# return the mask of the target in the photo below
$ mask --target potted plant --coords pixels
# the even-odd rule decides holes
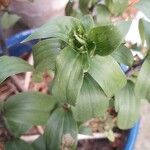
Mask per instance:
[[[13,149],[44,149],[48,150],[55,149],[75,149],[77,142],[77,133],[82,133],[90,127],[83,124],[92,118],[98,118],[105,125],[105,118],[110,117],[111,112],[115,110],[115,111],[108,125],[103,127],[105,133],[108,133],[108,138],[112,140],[114,135],[112,131],[115,126],[121,129],[128,129],[134,126],[139,118],[139,114],[140,100],[143,98],[149,99],[149,82],[145,82],[149,71],[149,53],[145,51],[145,59],[141,60],[134,60],[131,52],[125,43],[124,38],[130,26],[130,22],[120,21],[116,22],[116,24],[111,23],[103,25],[97,25],[91,15],[82,16],[81,14],[80,19],[72,17],[60,17],[52,20],[37,30],[23,42],[35,39],[42,39],[33,48],[34,66],[32,66],[20,58],[7,56],[0,57],[0,81],[1,83],[7,78],[12,75],[28,71],[33,71],[34,80],[38,80],[45,71],[53,70],[55,76],[54,81],[50,90],[51,95],[42,94],[38,92],[23,92],[12,96],[7,99],[8,100],[0,103],[0,111],[1,125],[6,134],[5,138],[0,139],[5,143],[6,150]],[[34,125],[46,125],[44,134],[31,144],[29,144],[21,140],[19,137]],[[148,21],[140,20],[139,25],[140,33],[143,43],[146,39],[148,49],[149,40]],[[121,68],[121,63],[130,67],[124,73]],[[139,8],[143,4],[143,0],[139,5]],[[133,49],[136,46],[131,45]],[[112,6],[113,3],[108,4]]]

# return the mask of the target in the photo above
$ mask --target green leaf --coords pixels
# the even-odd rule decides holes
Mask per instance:
[[[89,12],[89,9],[92,5],[95,1],[96,3],[96,0],[79,0],[79,7],[82,12],[82,13],[87,14],[89,14],[90,10]]]
[[[150,71],[150,55],[149,53],[145,60],[143,64],[137,79],[135,86],[135,92],[136,96],[140,99],[146,99],[150,101],[150,81],[149,77]]]
[[[91,0],[79,0],[79,6],[80,10],[85,14],[88,14],[89,12],[88,5],[90,1]]]
[[[88,72],[88,71],[90,67],[90,58],[88,53],[81,53],[80,56],[81,61],[82,59],[82,64],[83,70],[84,72]]]
[[[14,25],[16,22],[17,24],[17,22],[20,18],[18,15],[14,14],[10,14],[7,12],[5,12],[2,17],[1,20],[1,27],[4,29],[8,29]]]
[[[131,21],[120,21],[116,23],[116,27],[120,32],[122,36],[123,40],[127,34],[129,30],[131,25]]]
[[[82,124],[79,128],[79,134],[88,135],[92,135],[93,133],[92,134],[92,129],[90,127],[83,125]]]
[[[137,8],[141,11],[148,17],[150,18],[150,11],[149,7],[150,9],[150,4],[149,0],[141,0],[135,5],[136,7]]]
[[[0,112],[4,110],[3,109],[4,101],[0,101]]]
[[[33,48],[34,65],[34,66],[37,72],[38,71],[43,72],[49,70],[53,70],[55,69],[55,65],[56,57],[59,53],[60,49],[60,44],[58,40],[54,39],[47,39],[42,41],[41,41],[36,44]]]
[[[33,71],[33,67],[27,63],[27,62],[20,58],[16,57],[13,57],[4,56],[0,57],[0,84],[7,78],[10,76],[20,73],[29,71]]]
[[[142,43],[143,47],[144,45],[145,39],[145,35],[144,24],[142,19],[140,19],[139,22],[138,27],[140,36]]]
[[[51,110],[53,109],[55,105],[55,101],[53,100],[51,96],[46,95],[36,92],[23,92],[25,93],[20,93],[16,95],[9,97],[5,103],[4,104],[4,110],[3,115],[4,113],[4,119],[7,126],[14,135],[18,137],[28,129],[32,127],[32,125],[36,125],[45,124],[49,116]]]
[[[81,19],[81,23],[82,23],[86,31],[88,31],[95,26],[94,21],[91,15],[84,15]]]
[[[72,16],[72,15],[74,12],[73,5],[74,7],[74,0],[69,0],[65,8],[65,15],[68,16]]]
[[[96,6],[96,15],[97,13],[96,17],[96,21],[98,24],[99,25],[107,25],[111,23],[111,14],[108,9],[105,5],[100,4]]]
[[[76,26],[80,25],[80,21],[78,19],[68,16],[62,16],[64,17],[60,16],[62,17],[57,17],[53,19],[52,19],[38,29],[33,33],[26,39],[22,42],[25,42],[36,39],[51,38],[56,38],[61,40],[67,43],[69,42],[69,34],[72,29],[76,28]]]
[[[123,45],[119,46],[120,47],[116,49],[111,55],[118,63],[127,65],[128,66],[132,66],[132,65],[134,61],[134,60],[131,50],[126,47],[122,44]]]
[[[33,50],[34,66],[35,70],[33,74],[33,78],[36,79],[36,77],[38,77],[46,71],[53,70],[55,70],[55,66],[56,58],[59,53],[60,49],[60,44],[58,40],[54,39],[48,39],[38,42],[34,47],[33,45]]]
[[[5,150],[33,150],[33,148],[31,147],[32,146],[20,139],[15,139],[13,140],[9,140],[7,143],[6,141]]]
[[[75,118],[75,120],[80,121],[86,121],[92,118],[96,117],[100,117],[104,115],[108,107],[109,103],[108,99],[100,87],[97,83],[91,76],[87,74],[84,79],[83,85],[81,89],[81,91],[77,99],[76,105],[73,109],[73,113]]]
[[[46,144],[44,140],[44,138],[45,137],[41,136],[39,138],[35,140],[32,144],[33,149],[36,150],[46,150]]]
[[[150,48],[150,22],[146,22],[148,21],[143,20],[144,28],[145,36],[147,47]]]
[[[96,27],[90,30],[88,34],[88,40],[94,43],[95,43],[96,47],[95,52],[95,54],[98,54],[102,56],[108,55],[114,51],[121,43],[122,42],[122,38],[121,34],[118,29],[114,26],[113,25],[110,25],[106,26],[102,26]]]
[[[106,5],[112,14],[116,16],[121,15],[122,15],[123,11],[124,12],[128,5],[128,0],[105,0]]]
[[[112,130],[108,130],[110,131],[106,132],[106,135],[108,139],[112,142],[116,141],[115,140],[115,136],[113,131]]]
[[[139,24],[139,31],[141,38],[142,42],[146,42],[144,41],[146,40],[147,47],[150,48],[150,22],[148,22],[142,19],[140,19]]]
[[[138,121],[139,117],[139,101],[135,95],[134,90],[134,83],[130,81],[128,81],[126,85],[126,86],[116,93],[115,98],[115,108],[118,113],[117,120],[117,124],[120,129],[128,129],[134,126],[134,124]]]
[[[79,92],[81,88],[83,80],[83,68],[82,61],[80,55],[75,52],[72,48],[68,47],[65,48],[65,49],[61,51],[60,55],[57,57],[56,66],[56,74],[54,84],[52,91],[53,94],[59,102],[66,102],[72,105],[75,105],[76,99]]]
[[[77,143],[77,132],[78,134],[77,128],[77,124],[73,118],[72,112],[69,110],[65,110],[61,108],[56,108],[58,109],[54,110],[48,121],[45,133],[44,132],[44,136],[46,141],[46,149],[53,150],[58,150],[65,149],[65,148],[70,150],[75,148],[75,146]]]
[[[92,60],[90,66],[91,66],[89,70],[89,74],[93,77],[104,91],[105,93],[108,97],[112,97],[115,93],[123,87],[125,86],[126,82],[126,77],[125,75],[118,64],[113,57],[109,56],[105,57],[103,57],[96,55]]]

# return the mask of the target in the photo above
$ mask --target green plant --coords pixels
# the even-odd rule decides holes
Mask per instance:
[[[94,21],[92,15],[83,15],[81,13],[77,14],[78,19],[74,17],[59,17],[50,21],[41,27],[23,42],[35,39],[43,39],[33,47],[34,66],[32,66],[20,58],[5,56],[0,57],[0,83],[10,76],[19,73],[29,71],[33,71],[34,80],[40,80],[41,75],[46,71],[53,70],[55,77],[52,88],[51,95],[47,95],[36,92],[24,92],[10,97],[4,102],[0,102],[0,112],[1,126],[5,129],[8,134],[5,138],[1,139],[6,145],[6,150],[18,149],[27,150],[37,149],[44,150],[75,149],[77,141],[77,135],[83,125],[82,124],[92,118],[105,118],[107,114],[107,110],[111,107],[117,112],[116,121],[117,126],[121,129],[128,129],[132,127],[139,118],[139,112],[140,100],[145,98],[149,100],[150,83],[148,77],[150,70],[150,59],[149,50],[144,53],[145,57],[143,60],[135,61],[131,52],[131,48],[127,47],[124,38],[130,26],[130,22],[119,20],[114,24],[108,16],[104,23]],[[106,0],[106,6],[90,0],[92,7],[82,7],[88,1],[80,0],[80,8],[83,13],[88,13],[95,8],[103,12],[104,18],[109,14],[120,15],[127,6],[127,1],[119,5],[113,5],[119,1]],[[30,145],[23,141],[19,137],[34,125],[47,125],[44,134]],[[140,19],[139,29],[143,44],[146,39],[147,45],[147,50],[149,49],[149,22]],[[121,68],[120,63],[129,66],[129,69],[124,73]],[[144,0],[138,4],[138,8],[144,5],[146,7],[145,3],[150,3]],[[108,126],[108,132],[113,128]],[[137,76],[137,70],[139,73]]]

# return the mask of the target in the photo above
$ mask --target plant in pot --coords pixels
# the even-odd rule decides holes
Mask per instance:
[[[5,143],[5,149],[22,149],[59,150],[65,150],[76,149],[78,133],[86,134],[91,133],[91,118],[97,118],[101,126],[99,130],[105,133],[110,140],[114,140],[115,133],[113,131],[115,127],[122,129],[129,129],[139,120],[139,115],[140,99],[149,99],[149,82],[146,77],[150,71],[149,66],[149,52],[147,51],[149,44],[149,31],[148,27],[149,23],[143,20],[139,21],[139,29],[142,41],[147,43],[147,49],[141,52],[145,56],[143,60],[134,59],[130,49],[138,49],[133,45],[128,46],[124,39],[131,23],[119,19],[115,24],[111,22],[101,25],[97,24],[91,15],[82,15],[81,12],[78,18],[72,17],[59,17],[51,20],[31,34],[24,42],[36,39],[41,39],[33,48],[34,67],[20,58],[7,56],[0,57],[0,83],[4,82],[9,76],[28,71],[33,71],[33,77],[34,81],[39,81],[43,73],[50,70],[54,72],[54,78],[53,82],[49,88],[49,94],[44,94],[37,92],[31,92],[33,91],[19,93],[10,97],[5,101],[0,101],[0,120],[1,130],[3,130],[4,136],[0,137],[0,142]],[[31,144],[19,139],[23,134],[34,125],[42,125],[45,129],[43,134]],[[115,2],[107,1],[106,6],[112,11],[119,11],[115,8],[111,9]],[[121,64],[129,66],[125,72],[122,71]],[[140,7],[144,4],[142,2],[137,5]],[[120,11],[116,15],[120,14]]]

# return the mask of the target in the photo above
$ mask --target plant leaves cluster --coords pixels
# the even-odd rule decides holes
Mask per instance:
[[[79,0],[79,11],[74,12],[72,0],[70,1],[66,8],[67,15],[71,14],[77,18],[69,16],[55,18],[49,21],[34,32],[24,42],[36,39],[42,39],[33,48],[34,66],[30,65],[22,59],[13,57],[5,56],[0,57],[0,84],[9,77],[22,72],[33,71],[33,75],[36,79],[45,72],[50,70],[54,72],[54,79],[51,91],[52,95],[45,95],[38,92],[28,92],[20,93],[14,96],[9,97],[4,103],[0,102],[0,111],[6,127],[9,131],[11,138],[6,144],[6,150],[13,149],[23,149],[27,148],[33,150],[41,149],[46,150],[53,149],[57,150],[64,149],[75,149],[77,142],[77,136],[78,132],[82,132],[78,126],[92,118],[96,117],[101,118],[105,117],[107,111],[110,107],[110,103],[117,113],[116,120],[117,126],[121,129],[128,129],[134,126],[135,123],[139,118],[140,99],[149,99],[150,83],[148,77],[150,70],[150,55],[147,51],[143,64],[135,83],[122,71],[121,64],[129,65],[129,71],[136,65],[131,50],[125,45],[125,38],[130,26],[130,22],[122,21],[118,21],[115,25],[111,20],[112,15],[117,16],[121,15],[127,7],[129,1],[125,0],[106,0],[105,5],[97,2],[96,0]],[[25,143],[19,137],[34,125],[46,125],[44,134],[31,144]],[[139,31],[142,41],[147,43],[147,48],[149,49],[150,36],[149,23],[142,19],[139,22]],[[140,8],[148,2],[144,0],[138,4],[137,8]],[[97,16],[87,15],[95,10]],[[110,135],[112,138],[112,131]]]

